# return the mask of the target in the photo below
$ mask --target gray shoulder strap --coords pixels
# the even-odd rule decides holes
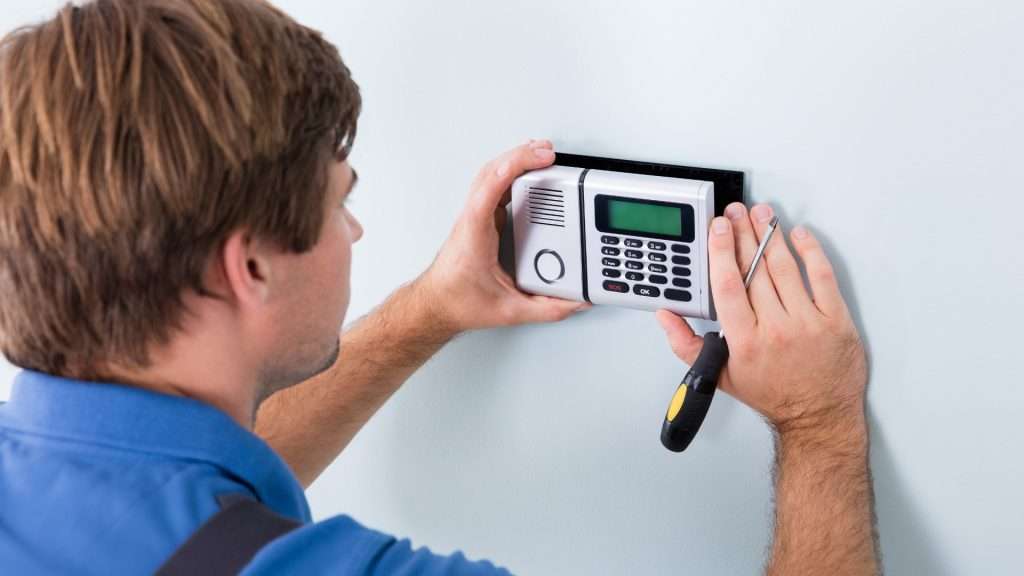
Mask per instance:
[[[300,526],[299,522],[280,515],[247,496],[232,494],[217,497],[222,509],[197,530],[171,557],[156,573],[161,576],[198,575],[234,575],[239,573],[265,545]]]

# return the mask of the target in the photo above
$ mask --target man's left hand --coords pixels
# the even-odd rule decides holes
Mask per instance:
[[[590,308],[590,304],[522,293],[498,262],[499,238],[507,219],[506,206],[509,202],[512,182],[526,171],[544,168],[553,164],[555,156],[552,143],[546,140],[532,140],[526,144],[513,148],[486,164],[474,180],[469,198],[452,231],[432,264],[414,283],[439,323],[456,333],[468,330],[530,323],[559,321],[580,310]]]

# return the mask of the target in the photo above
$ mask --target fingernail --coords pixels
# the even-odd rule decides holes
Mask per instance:
[[[509,173],[510,167],[510,163],[507,161],[503,161],[499,166],[496,171],[497,177],[505,177]]]
[[[732,203],[727,206],[725,210],[725,214],[729,219],[734,220],[738,220],[744,216],[745,212],[745,208],[742,204],[738,203]]]
[[[545,159],[549,159],[554,156],[554,152],[552,150],[545,148],[534,148],[534,154],[539,158]]]
[[[802,226],[795,226],[792,231],[793,236],[797,238],[802,240],[808,238],[809,234],[808,230]]]
[[[751,213],[758,222],[765,223],[770,221],[773,215],[773,211],[770,205],[760,204],[751,209]]]
[[[719,217],[714,219],[712,223],[712,231],[717,235],[723,235],[729,233],[730,229],[730,225],[728,220]]]
[[[528,143],[528,147],[535,149],[540,148],[547,147],[547,141],[543,139],[531,139]]]

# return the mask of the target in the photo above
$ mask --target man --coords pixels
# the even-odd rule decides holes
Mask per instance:
[[[348,302],[351,247],[363,231],[344,203],[358,180],[347,159],[360,107],[359,92],[333,46],[260,0],[95,0],[7,37],[0,48],[0,344],[10,361],[24,368],[0,416],[0,565],[5,573],[175,573],[229,567],[251,574],[491,574],[505,571],[461,556],[440,557],[340,516],[313,524],[303,491],[412,372],[456,335],[475,329],[562,320],[586,305],[520,293],[496,261],[508,187],[518,175],[553,163],[552,143],[534,139],[485,165],[474,182],[464,210],[431,266],[339,337]],[[732,352],[721,387],[764,415],[777,433],[776,531],[768,571],[774,574],[868,574],[877,572],[863,397],[867,373],[863,349],[822,248],[805,228],[794,229],[790,238],[808,273],[810,295],[786,240],[776,235],[747,295],[740,276],[771,216],[770,206],[732,206],[710,229],[712,288]],[[657,315],[677,356],[690,363],[702,344],[683,320],[663,310]],[[248,550],[238,543],[266,527],[260,543]]]

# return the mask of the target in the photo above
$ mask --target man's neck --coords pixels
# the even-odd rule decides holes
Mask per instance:
[[[256,405],[256,376],[241,358],[240,351],[232,344],[194,336],[181,336],[150,355],[150,365],[142,369],[111,365],[105,372],[114,382],[168,395],[191,398],[213,406],[224,412],[244,428],[252,430]]]

